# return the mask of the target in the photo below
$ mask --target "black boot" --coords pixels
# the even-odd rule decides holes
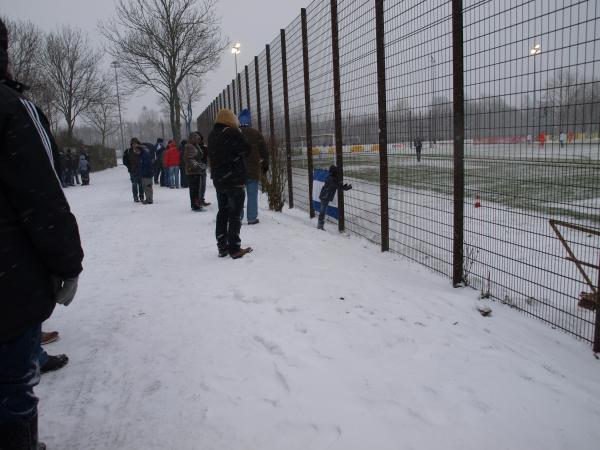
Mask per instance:
[[[45,364],[40,367],[40,372],[43,374],[52,371],[58,370],[65,366],[68,362],[68,357],[64,354],[60,354],[58,355],[49,355],[47,360]]]
[[[46,450],[45,444],[38,442],[38,417],[36,412],[33,416],[23,419],[7,423],[0,424],[0,448],[8,450]]]

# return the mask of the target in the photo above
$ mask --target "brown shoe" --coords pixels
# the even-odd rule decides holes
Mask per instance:
[[[242,257],[246,254],[251,252],[254,250],[250,247],[246,247],[248,248],[240,248],[237,252],[231,253],[230,254],[231,258],[236,259],[238,259]]]
[[[41,335],[41,344],[44,345],[57,341],[59,338],[59,333],[56,331],[52,331],[50,332],[42,332]]]

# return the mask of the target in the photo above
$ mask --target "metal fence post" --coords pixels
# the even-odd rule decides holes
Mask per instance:
[[[381,229],[381,251],[389,251],[389,220],[388,197],[388,165],[387,142],[387,119],[386,86],[385,46],[384,0],[375,0],[375,16],[377,60],[378,107],[379,143],[380,181]]]
[[[595,327],[594,338],[593,351],[599,354],[600,350],[600,260],[597,266],[599,266],[598,275],[598,281],[596,295],[597,306],[596,308]]]
[[[242,97],[241,86],[241,75],[239,72],[237,75],[238,99],[239,101],[239,112],[241,112],[243,107]]]
[[[260,87],[259,70],[259,66],[258,57],[256,56],[254,57],[255,67],[255,82],[256,94],[257,112],[258,126],[258,130],[262,132],[261,108],[260,97]]]
[[[330,0],[332,48],[334,103],[335,138],[336,154],[336,163],[339,175],[339,179],[343,182],[343,149],[342,128],[341,105],[340,69],[339,58],[338,22],[337,5],[337,0]],[[344,199],[344,191],[340,189],[338,192],[338,228],[341,233],[345,228]]]
[[[462,286],[463,280],[464,214],[464,90],[463,67],[463,23],[462,0],[452,0],[452,35],[453,57],[453,111],[454,133],[454,209],[453,272],[453,287]]]
[[[308,41],[307,22],[306,9],[302,7],[301,12],[302,44],[303,48],[303,65],[304,83],[305,105],[305,118],[306,134],[307,156],[308,186],[309,214],[311,218],[315,217],[313,201],[313,175],[312,140],[311,102],[310,95],[310,79],[308,49]]]
[[[288,89],[287,66],[286,44],[285,35],[285,29],[280,29],[281,49],[282,71],[283,96],[284,104],[284,117],[285,139],[286,152],[287,172],[288,196],[289,208],[294,208],[293,195],[292,164],[291,149],[290,123],[289,118],[289,104]]]
[[[231,110],[232,108],[231,96],[231,92],[230,85],[228,84],[226,89],[227,91],[227,108]]]
[[[267,77],[268,99],[269,116],[270,140],[270,146],[273,150],[274,154],[278,155],[274,126],[273,102],[272,87],[271,60],[270,57],[270,46],[268,43],[265,48],[266,50]]]
[[[233,78],[231,84],[230,82],[232,97],[232,110],[236,116],[239,111],[237,111],[237,103],[236,86],[236,82]]]
[[[249,78],[248,71],[248,67],[246,64],[244,69],[245,73],[246,94],[247,107],[251,112],[250,97]],[[253,116],[252,115],[253,111],[251,114],[251,118]],[[250,125],[253,126],[252,122]]]

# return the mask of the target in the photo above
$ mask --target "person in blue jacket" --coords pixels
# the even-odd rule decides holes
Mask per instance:
[[[139,175],[140,175],[144,192],[145,198],[142,202],[144,204],[153,204],[153,186],[154,166],[152,154],[148,148],[140,143],[137,138],[133,138],[132,143],[134,150],[139,158]]]

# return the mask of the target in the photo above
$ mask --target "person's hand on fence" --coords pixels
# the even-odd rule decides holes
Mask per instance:
[[[343,188],[345,191],[352,189],[352,185],[350,184],[345,184],[344,183]]]

